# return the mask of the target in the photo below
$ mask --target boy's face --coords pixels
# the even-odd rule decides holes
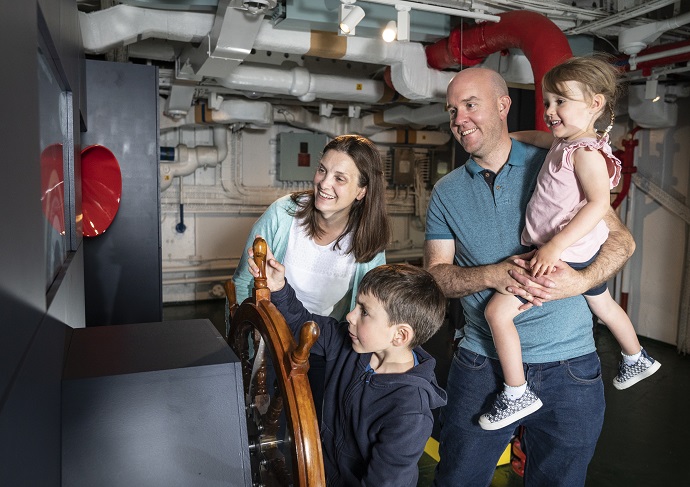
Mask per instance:
[[[381,351],[391,346],[394,337],[397,330],[396,326],[390,326],[389,316],[378,299],[369,294],[358,293],[355,307],[346,317],[350,327],[348,327],[353,348],[358,353],[365,353]]]

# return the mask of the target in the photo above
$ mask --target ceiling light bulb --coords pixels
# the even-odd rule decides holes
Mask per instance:
[[[351,8],[349,12],[341,21],[339,26],[341,31],[346,34],[350,34],[364,17],[366,12],[360,7],[355,5]]]
[[[396,39],[397,31],[396,22],[392,20],[387,23],[387,24],[382,34],[382,37],[385,42],[391,42]]]

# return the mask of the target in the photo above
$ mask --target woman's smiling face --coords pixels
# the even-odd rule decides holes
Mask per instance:
[[[353,203],[365,197],[366,187],[360,187],[360,173],[353,159],[345,153],[329,149],[322,157],[313,180],[315,196],[315,206],[325,218],[330,218],[334,215],[344,212],[348,214]]]

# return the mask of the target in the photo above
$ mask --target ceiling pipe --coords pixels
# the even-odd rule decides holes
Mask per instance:
[[[349,101],[364,103],[378,103],[383,102],[388,94],[383,82],[361,78],[328,75],[310,73],[306,68],[298,66],[288,70],[280,68],[245,65],[240,65],[232,73],[225,77],[217,79],[218,84],[226,88],[250,92],[276,94],[293,96],[304,102],[310,102],[317,99]]]
[[[641,129],[638,125],[629,132],[629,138],[624,138],[622,142],[624,150],[615,151],[614,155],[620,159],[622,164],[622,185],[621,190],[611,205],[615,209],[617,209],[627,196],[630,188],[632,175],[638,170],[634,164],[635,160],[635,148],[639,142],[635,138],[635,134]]]
[[[214,126],[213,131],[214,146],[198,146],[190,148],[183,144],[177,145],[173,150],[171,155],[173,162],[161,160],[160,171],[160,191],[162,192],[168,189],[171,185],[174,177],[183,177],[192,174],[197,168],[210,166],[214,167],[225,159],[228,153],[227,142],[227,126]],[[170,148],[166,148],[165,152],[169,152]],[[164,152],[163,147],[160,152]]]
[[[173,119],[166,116],[160,116],[159,128],[161,132],[202,124],[217,124],[226,126],[238,123],[248,123],[258,127],[269,127],[273,125],[273,107],[271,103],[265,101],[251,100],[245,100],[240,98],[224,100],[219,96],[220,103],[215,108],[211,108],[208,103],[199,103],[183,117]],[[159,111],[161,114],[166,101],[159,96]]]
[[[681,26],[690,23],[690,12],[680,16],[635,27],[621,30],[618,39],[618,49],[628,55],[634,55],[638,53],[652,42],[658,39],[664,32]]]
[[[445,89],[453,74],[430,68],[427,64],[427,57],[422,44],[413,42],[395,42],[387,43],[380,38],[376,39],[346,36],[339,36],[335,33],[316,31],[305,32],[301,31],[275,29],[268,21],[264,21],[253,46],[255,49],[301,55],[309,55],[329,59],[347,60],[390,66],[393,88],[401,95],[409,100],[419,101],[445,101]]]
[[[627,70],[642,70],[644,76],[650,76],[652,68],[659,66],[664,66],[682,62],[690,61],[690,41],[682,41],[680,42],[667,44],[653,47],[643,50],[638,55],[631,56],[624,61],[628,63]]]
[[[169,11],[137,7],[126,5],[118,5],[107,9],[90,13],[79,12],[79,23],[84,51],[89,54],[97,54],[104,53],[115,48],[129,45],[148,38],[155,38],[186,42],[200,42],[206,37],[213,26],[215,15],[210,13],[198,13],[179,11]]]
[[[484,23],[467,27],[463,26],[455,28],[448,37],[426,47],[427,60],[430,67],[441,70],[459,65],[467,67],[479,64],[488,55],[510,48],[521,49],[531,64],[535,87],[535,129],[549,131],[543,119],[543,106],[541,92],[541,82],[545,73],[554,66],[573,55],[566,37],[557,25],[543,15],[528,11],[513,11],[499,14],[502,20],[498,23]]]
[[[419,129],[429,126],[437,126],[443,123],[447,123],[448,117],[444,104],[432,104],[417,108],[399,105],[378,113],[368,114],[360,118],[353,118],[346,116],[342,116],[326,118],[307,110],[303,107],[276,105],[274,109],[274,119],[276,123],[285,123],[295,127],[302,128],[326,134],[333,137],[346,133],[352,133],[369,137],[392,128],[408,127]]]

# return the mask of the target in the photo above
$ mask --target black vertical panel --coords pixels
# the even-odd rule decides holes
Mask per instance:
[[[88,113],[88,131],[82,134],[82,148],[95,144],[105,145],[118,160],[122,174],[122,195],[118,211],[112,223],[104,233],[97,237],[84,237],[86,322],[87,326],[162,321],[162,298],[159,207],[158,131],[157,68],[149,66],[86,60],[86,78]]]
[[[535,91],[525,89],[509,88],[509,92],[512,102],[508,117],[508,131],[535,130]]]

